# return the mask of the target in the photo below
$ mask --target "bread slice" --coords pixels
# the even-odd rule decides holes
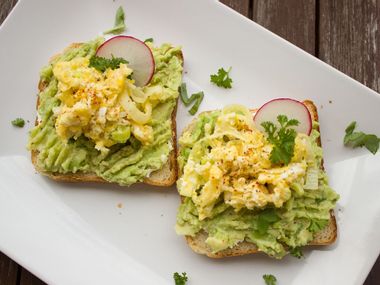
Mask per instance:
[[[151,173],[149,177],[146,177],[143,181],[143,183],[156,186],[170,186],[174,184],[177,178],[177,172],[176,152],[177,154],[176,145],[176,113],[177,105],[171,115],[171,123],[172,135],[171,142],[173,149],[170,153],[167,161],[162,168]],[[50,172],[39,168],[37,163],[38,151],[31,151],[31,160],[38,172],[54,180],[64,182],[92,182],[111,183],[105,180],[94,173],[82,172],[64,174],[56,172]],[[42,92],[46,88],[46,84],[41,80],[38,85],[39,92]],[[82,43],[73,43],[62,52],[64,52],[70,49],[79,47]],[[57,54],[50,59],[50,62],[57,58],[61,54]],[[182,61],[183,65],[183,55],[181,52],[178,56]],[[37,111],[39,104],[39,100],[37,100]],[[39,125],[37,119],[35,125]]]
[[[230,248],[214,253],[211,250],[205,242],[208,236],[208,235],[205,231],[201,231],[194,236],[185,236],[186,241],[193,251],[199,254],[207,255],[208,257],[215,258],[220,258],[234,256],[238,256],[255,253],[259,252],[257,246],[253,243],[245,241],[239,243],[232,248]],[[330,212],[330,220],[328,225],[322,231],[318,232],[313,240],[308,245],[329,245],[335,242],[337,235],[337,226],[335,217],[333,209]],[[308,109],[311,115],[313,120],[318,122],[318,116],[317,109],[313,102],[309,100],[303,102]],[[195,127],[195,118],[193,121],[184,131],[188,131]],[[321,146],[321,141],[319,137],[317,144]],[[254,114],[258,110],[255,109],[250,111]],[[323,160],[322,162],[322,169],[323,167]],[[318,129],[319,132],[319,126]]]

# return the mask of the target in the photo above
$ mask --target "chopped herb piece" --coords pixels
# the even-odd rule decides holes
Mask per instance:
[[[292,248],[290,251],[290,254],[295,257],[299,259],[302,259],[300,258],[304,257],[301,247],[294,247],[296,248]]]
[[[261,124],[268,136],[268,141],[273,144],[273,148],[271,152],[270,158],[271,162],[277,164],[282,163],[286,165],[289,164],[294,153],[295,139],[297,135],[297,131],[290,127],[299,125],[299,120],[292,119],[288,120],[287,116],[283,115],[278,115],[277,119],[280,125],[279,131],[273,122],[264,122]]]
[[[220,87],[226,88],[227,89],[232,88],[232,87],[231,83],[233,82],[231,78],[229,76],[230,70],[231,72],[231,66],[227,71],[222,68],[218,69],[218,70],[217,74],[210,75],[210,82]]]
[[[324,229],[328,224],[329,220],[317,219],[312,219],[310,225],[308,229],[310,232],[315,233],[320,231]]]
[[[190,105],[192,101],[191,100],[190,102],[191,98],[188,98],[187,87],[186,88],[186,83],[182,83],[180,86],[179,90],[180,96],[181,101],[183,102],[185,106],[186,106]]]
[[[258,214],[258,222],[257,224],[258,228],[258,232],[261,234],[265,234],[267,231],[270,225],[280,220],[280,218],[277,214],[275,210],[272,208],[271,208],[263,210],[261,213]]]
[[[190,96],[194,98],[195,102],[189,111],[189,112],[191,115],[195,115],[197,112],[202,101],[203,101],[204,95],[203,91],[197,93],[195,93]]]
[[[182,83],[180,87],[180,97],[185,106],[188,106],[194,102],[194,103],[189,112],[191,115],[195,115],[197,112],[201,103],[202,102],[204,97],[204,93],[202,91],[197,93],[192,94],[190,97],[188,97],[187,88],[185,83]]]
[[[356,127],[356,123],[355,121],[349,124],[345,131],[344,142],[344,146],[349,146],[353,148],[360,147],[366,147],[372,154],[376,154],[379,148],[380,142],[380,138],[373,134],[366,134],[363,132],[354,132],[354,131]]]
[[[17,118],[11,121],[11,122],[13,126],[20,127],[20,128],[24,127],[25,123],[24,119],[20,118]]]
[[[345,130],[346,134],[347,135],[352,134],[354,130],[356,127],[356,121],[354,121],[350,123]]]
[[[266,274],[262,276],[264,277],[263,278],[264,280],[266,285],[275,285],[277,284],[277,280],[275,276],[271,274]]]
[[[151,42],[152,43],[154,41],[153,38],[148,38],[144,40],[144,43]]]
[[[117,10],[116,12],[115,19],[114,27],[104,32],[104,34],[112,34],[116,35],[120,34],[124,32],[126,28],[125,23],[125,14],[123,9],[121,5]]]
[[[175,285],[185,285],[188,280],[188,278],[186,272],[184,272],[181,274],[180,274],[176,272],[173,274],[174,282],[175,280]]]
[[[89,66],[94,68],[101,72],[104,72],[107,68],[116,69],[120,67],[120,64],[126,64],[129,62],[122,58],[116,58],[112,57],[112,59],[103,58],[103,57],[94,56],[90,58],[90,62]]]

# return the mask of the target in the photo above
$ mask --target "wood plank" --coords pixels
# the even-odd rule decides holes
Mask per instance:
[[[344,1],[338,0],[332,0],[328,1],[319,1],[318,48],[318,57],[324,61],[378,92],[380,91],[380,54],[378,50],[380,47],[380,0],[365,0],[361,1],[349,0]],[[380,258],[378,258],[367,279],[364,285],[371,285],[380,284]]]
[[[47,283],[45,283],[31,273],[25,269],[23,268],[21,272],[20,280],[19,285],[44,285]]]
[[[380,284],[380,258],[379,256],[376,262],[368,276],[364,284],[362,285],[376,285]]]
[[[4,0],[0,1],[0,26],[5,19],[9,13],[15,5],[17,2],[17,0]]]
[[[5,255],[4,254],[0,252],[0,285],[16,285],[17,283],[17,276],[19,268],[18,264],[13,261]]]
[[[324,61],[375,90],[380,91],[380,21],[380,0],[365,0],[361,1],[351,0],[344,1],[338,0],[333,0],[329,1],[320,1],[319,14],[320,14],[319,29],[319,57]]]
[[[17,263],[16,263],[1,252],[0,253],[0,285],[16,285],[18,281],[17,279],[18,271],[21,270],[21,269]],[[10,12],[17,2],[17,0],[7,0],[3,1],[0,1],[0,26],[2,23]]]
[[[316,0],[286,0],[254,0],[253,5],[253,20],[278,35],[286,39],[297,46],[311,54],[314,55],[316,50],[315,46],[316,24]]]
[[[230,7],[234,10],[247,17],[251,18],[250,15],[251,17],[250,11],[253,10],[249,8],[251,8],[250,5],[252,2],[252,0],[220,0],[222,3]]]

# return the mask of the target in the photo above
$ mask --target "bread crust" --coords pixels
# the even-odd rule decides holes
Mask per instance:
[[[156,186],[171,186],[176,182],[177,178],[178,168],[176,160],[177,147],[176,142],[176,116],[178,100],[177,98],[176,104],[172,112],[171,117],[172,140],[171,141],[173,148],[170,153],[167,161],[162,168],[151,173],[149,177],[144,178],[143,183]],[[40,173],[56,181],[65,182],[85,182],[108,183],[113,183],[106,180],[92,172],[87,173],[81,172],[61,174],[63,173],[45,171],[38,167],[37,160],[39,152],[35,150],[31,150],[31,160],[36,170]],[[73,43],[63,50],[63,53],[70,49],[79,47],[82,43]],[[40,80],[38,84],[38,88],[41,93],[47,86],[46,83]],[[57,54],[50,58],[50,62],[57,58],[61,54]],[[182,60],[183,65],[183,55],[182,52],[177,56]],[[38,96],[36,107],[37,111],[39,106],[39,98]],[[37,127],[38,121],[36,118],[35,124]]]
[[[214,253],[212,251],[205,242],[208,236],[205,231],[201,231],[194,236],[185,236],[186,242],[195,253],[206,255],[211,258],[220,258],[245,255],[257,253],[260,251],[254,243],[245,241],[239,243],[233,247]],[[334,243],[337,237],[337,225],[335,215],[333,209],[330,212],[330,220],[328,226],[324,229],[316,234],[315,238],[307,245],[313,245],[317,246],[324,245],[330,245]],[[315,104],[310,100],[302,101],[308,109],[314,121],[319,122],[318,113]],[[195,124],[195,118],[185,129],[183,132],[191,130]],[[321,147],[321,140],[319,136],[317,143]],[[249,110],[254,114],[257,110],[256,109]],[[323,160],[320,168],[324,169]],[[179,168],[179,176],[181,176],[181,171]],[[319,132],[319,125],[317,129]],[[180,148],[177,154],[179,154]]]

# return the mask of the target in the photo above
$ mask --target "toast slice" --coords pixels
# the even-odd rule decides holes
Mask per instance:
[[[177,151],[176,146],[176,113],[177,105],[171,115],[171,124],[172,136],[171,141],[173,148],[169,155],[168,159],[161,169],[153,172],[143,180],[143,183],[156,186],[170,186],[174,184],[177,178],[177,168],[176,155]],[[92,182],[111,183],[98,176],[94,173],[82,172],[64,174],[56,172],[49,172],[39,168],[37,163],[38,151],[33,150],[31,153],[31,160],[38,172],[54,180],[64,182]],[[42,92],[46,88],[46,84],[41,80],[38,85],[39,92]],[[70,49],[79,47],[82,43],[73,43],[66,48],[64,52]],[[56,58],[61,54],[58,54],[50,58],[50,62]],[[177,56],[181,59],[183,65],[183,55],[182,53]],[[39,100],[37,100],[37,111],[39,106]],[[36,119],[35,125],[38,125],[38,120]]]
[[[214,253],[211,250],[205,242],[208,236],[208,235],[205,231],[201,231],[193,237],[191,236],[185,236],[186,241],[193,251],[199,254],[207,255],[208,257],[215,258],[221,258],[233,256],[238,256],[255,253],[259,252],[257,246],[253,243],[245,241],[239,243],[232,248],[230,248]],[[335,215],[333,209],[330,212],[330,219],[329,223],[322,231],[318,232],[313,240],[308,245],[329,245],[335,242],[337,235],[337,227]],[[311,115],[313,120],[318,122],[318,116],[317,109],[313,102],[309,100],[303,102],[308,109]],[[195,123],[195,118],[184,131],[189,131],[194,127]],[[319,137],[317,142],[320,147],[321,145],[321,141]],[[256,109],[251,110],[252,114],[253,114],[258,110]],[[323,160],[321,166],[323,169]],[[179,177],[181,174],[179,172]],[[319,132],[319,126],[318,129]]]

